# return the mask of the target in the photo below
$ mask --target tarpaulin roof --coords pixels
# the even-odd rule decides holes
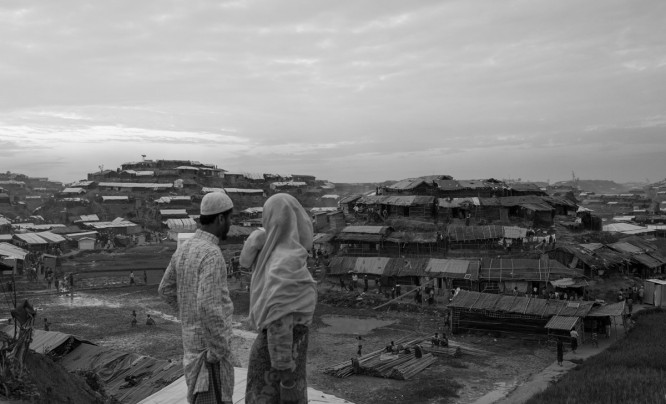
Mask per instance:
[[[584,287],[589,286],[589,282],[584,279],[563,278],[559,279],[550,281],[550,284],[555,287],[564,288],[573,287],[571,288]]]
[[[336,275],[345,274],[351,271],[355,271],[356,261],[357,257],[333,257],[329,265],[329,269],[328,273],[332,275]]]
[[[507,238],[516,239],[520,239],[525,238],[527,233],[527,229],[515,226],[504,226],[503,229],[504,237]]]
[[[91,238],[95,239],[99,232],[95,231],[90,231],[88,232],[84,232],[67,234],[67,238],[74,240],[78,240],[84,238]]]
[[[382,275],[384,274],[385,267],[390,260],[390,258],[384,257],[357,257],[354,267],[354,272],[365,274]]]
[[[28,253],[28,251],[9,243],[4,242],[0,242],[0,256],[11,258],[17,258],[23,260]]]
[[[258,228],[254,227],[247,227],[245,226],[231,225],[227,237],[246,237],[248,236]]]
[[[153,189],[158,188],[173,188],[173,183],[140,183],[118,182],[100,182],[98,185],[101,187],[127,188],[149,188]]]
[[[607,245],[617,251],[630,254],[639,254],[644,252],[644,250],[632,244],[625,242],[618,242]]]
[[[166,220],[166,225],[169,229],[176,230],[176,229],[181,230],[196,230],[197,224],[195,220],[191,218],[183,218],[179,219],[170,219]]]
[[[504,231],[503,226],[492,225],[486,226],[474,226],[452,225],[447,226],[447,233],[451,241],[462,241],[479,240],[496,239],[504,237]]]
[[[349,195],[344,197],[340,199],[339,203],[341,204],[345,204],[352,203],[356,201],[362,197],[362,195],[361,194],[358,194],[354,195]]]
[[[98,221],[100,220],[97,214],[91,214],[89,215],[82,215],[77,219],[73,222],[87,222]]]
[[[129,227],[139,226],[139,225],[130,221],[123,219],[119,220],[114,218],[114,221],[108,222],[88,222],[82,223],[86,226],[92,227],[98,229],[112,228]]]
[[[163,389],[138,403],[139,404],[181,404],[187,402],[187,395],[188,389],[183,376]],[[239,404],[245,402],[245,395],[247,380],[247,369],[243,368],[234,368],[234,388],[231,402]],[[307,387],[308,404],[354,404],[346,400],[341,399],[329,394],[324,393],[311,387]]]
[[[391,231],[391,227],[387,226],[347,226],[342,229],[341,233],[350,233],[371,234],[385,235]]]
[[[159,204],[168,204],[174,201],[191,201],[192,197],[190,196],[164,196],[154,201]]]
[[[644,265],[649,268],[657,268],[665,264],[666,263],[648,254],[636,254],[631,256],[631,258],[639,262],[640,264]]]
[[[33,329],[32,340],[29,347],[32,350],[36,352],[46,354],[57,349],[63,344],[67,342],[71,339],[87,345],[92,343],[84,339],[68,334],[52,331],[46,331],[34,328]],[[4,332],[9,335],[13,335],[14,331],[14,325],[8,325],[1,329]]]
[[[77,194],[86,193],[86,190],[82,188],[78,187],[74,187],[70,188],[66,188],[60,192],[64,194],[66,193]]]
[[[393,190],[407,190],[414,189],[421,185],[427,182],[422,179],[417,179],[408,179],[402,180],[391,185],[386,187],[386,189]]]
[[[129,201],[129,197],[127,196],[121,196],[111,195],[109,196],[102,196],[102,200],[103,202],[108,201]]]
[[[261,189],[252,189],[232,188],[225,188],[224,190],[227,194],[231,194],[235,193],[240,194],[262,194],[265,192]]]
[[[583,270],[574,268],[574,270],[565,266],[556,260],[548,259],[522,259],[490,258],[482,258],[479,278],[487,280],[506,281],[518,280],[527,281],[549,281],[564,278],[583,278]]]
[[[349,241],[364,242],[368,242],[377,243],[381,241],[383,236],[380,234],[351,233],[340,233],[334,237],[339,241]]]
[[[650,231],[645,227],[639,226],[628,223],[619,222],[621,223],[614,223],[603,226],[603,231],[610,232],[619,232],[623,233],[639,231]]]
[[[468,279],[474,281],[478,280],[480,262],[476,260],[448,259],[429,259],[426,269],[427,275],[431,277],[442,278]]]
[[[561,316],[555,315],[557,316],[553,316],[545,326],[546,329],[562,330],[567,331],[571,331],[575,327],[578,322],[580,318],[579,317]]]
[[[538,212],[541,211],[551,211],[554,209],[550,206],[545,204],[531,203],[523,203],[518,206],[520,206],[526,209]]]
[[[457,208],[463,206],[480,206],[480,202],[478,197],[465,197],[461,198],[438,198],[437,201],[439,207],[444,208]]]
[[[391,233],[386,239],[387,242],[402,243],[415,243],[419,244],[436,243],[437,241],[437,233],[433,232],[396,232]]]
[[[161,216],[183,215],[187,216],[188,215],[186,210],[184,209],[160,209],[159,211]]]
[[[625,301],[621,301],[621,302],[595,307],[591,310],[587,317],[599,317],[616,316],[620,316],[624,313],[625,309]]]
[[[334,238],[334,234],[326,233],[316,233],[313,237],[313,244],[320,243],[325,243],[329,242]]]
[[[37,234],[33,233],[25,233],[21,234],[16,234],[13,236],[24,242],[28,244],[33,245],[48,244],[48,241],[38,236]]]
[[[428,259],[424,258],[414,258],[402,259],[396,258],[394,262],[401,266],[397,276],[416,276],[421,277],[426,275],[426,268],[428,264]],[[400,260],[402,262],[400,265]]]
[[[384,205],[401,206],[408,206],[431,205],[435,203],[435,197],[431,196],[405,195],[406,196],[396,195],[373,195],[371,196],[364,196],[357,201],[357,204],[370,205],[376,205],[380,204]]]
[[[121,402],[128,403],[135,403],[149,396],[158,392],[165,386],[175,381],[183,375],[183,368],[181,363],[162,360],[136,354],[117,351],[109,348],[91,345],[81,345],[61,359],[61,364],[71,372],[78,369],[91,370],[97,373],[105,384],[105,391]],[[124,378],[134,376],[133,385]]]
[[[39,236],[47,241],[47,242],[52,243],[56,243],[65,242],[66,240],[65,238],[57,234],[47,231],[43,232],[35,233]]]
[[[470,310],[481,310],[528,315],[534,315],[542,317],[550,317],[554,315],[585,317],[593,307],[594,302],[584,301],[579,301],[573,302],[554,299],[544,299],[527,297],[492,294],[460,290],[449,304],[448,308],[458,308]]]

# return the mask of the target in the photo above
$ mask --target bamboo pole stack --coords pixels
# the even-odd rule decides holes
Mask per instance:
[[[393,367],[389,376],[391,378],[402,380],[407,380],[414,376],[435,362],[436,362],[436,358],[431,354],[429,353],[424,355],[420,358],[414,358],[402,364]]]

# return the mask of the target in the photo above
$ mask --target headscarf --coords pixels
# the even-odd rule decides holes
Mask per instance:
[[[251,282],[249,321],[259,331],[267,328],[269,324],[289,314],[295,313],[310,314],[314,313],[317,295],[316,284],[307,267],[308,250],[312,248],[313,229],[311,220],[300,204],[293,196],[286,194],[275,194],[268,199],[264,205],[262,222],[265,230],[265,241],[257,256]],[[256,250],[263,236],[260,232],[253,232],[256,236],[249,238],[244,247],[245,257],[249,259],[253,255],[251,250]]]

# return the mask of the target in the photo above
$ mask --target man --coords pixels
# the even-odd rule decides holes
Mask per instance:
[[[182,328],[183,350],[183,363],[188,391],[188,403],[231,403],[234,384],[234,372],[233,365],[236,361],[230,349],[233,307],[227,284],[227,270],[224,258],[219,247],[220,240],[225,240],[232,222],[233,203],[227,195],[221,192],[211,192],[203,197],[200,208],[200,218],[201,228],[196,231],[193,237],[182,244],[173,255],[158,289],[161,296],[168,302],[178,307]]]

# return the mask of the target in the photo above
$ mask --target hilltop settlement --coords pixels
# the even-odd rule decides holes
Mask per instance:
[[[573,180],[554,184],[493,179],[457,179],[444,174],[377,183],[333,183],[311,175],[232,172],[193,160],[143,160],[87,174],[87,179],[68,184],[8,172],[0,175],[0,268],[2,293],[17,306],[36,293],[74,293],[79,290],[130,286],[127,272],[132,271],[131,283],[149,286],[148,271],[154,271],[158,279],[171,256],[156,250],[168,245],[171,251],[198,228],[199,204],[206,192],[223,191],[234,201],[235,221],[222,248],[228,263],[230,279],[237,279],[241,294],[250,277],[237,266],[237,255],[248,235],[261,224],[263,202],[274,193],[288,193],[296,197],[311,215],[315,233],[310,269],[320,286],[320,302],[353,310],[389,310],[435,316],[437,322],[425,333],[415,329],[401,339],[386,340],[376,352],[358,350],[357,359],[350,361],[348,353],[310,370],[324,376],[311,377],[323,389],[337,379],[361,375],[404,380],[414,378],[441,358],[483,357],[491,354],[482,347],[456,340],[462,334],[501,336],[545,343],[575,334],[579,344],[614,335],[618,328],[629,328],[632,304],[666,307],[666,181],[630,186],[600,181]],[[183,375],[177,365],[169,371],[106,369],[106,392],[121,402],[143,402]],[[43,336],[41,350],[53,351],[65,366],[78,350],[91,349],[83,339],[54,337],[40,324],[34,335]],[[10,325],[4,328],[2,360],[26,354],[18,345],[29,344],[31,335],[20,337]],[[0,320],[11,318],[7,304],[0,312]],[[144,375],[125,386],[129,374]],[[432,330],[449,337],[432,338]],[[80,350],[78,357],[95,357]],[[81,368],[80,360],[68,370]]]

